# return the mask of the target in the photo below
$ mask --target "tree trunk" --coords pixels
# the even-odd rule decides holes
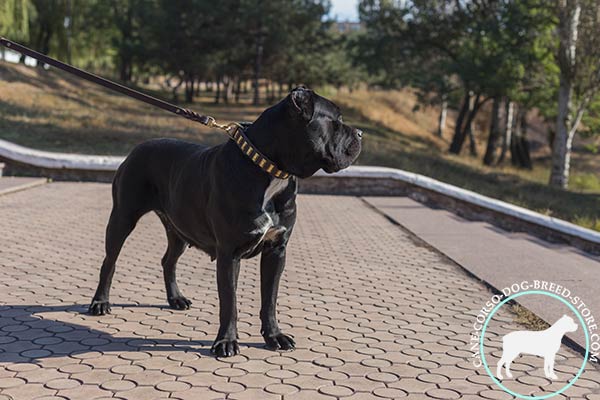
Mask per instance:
[[[513,137],[511,141],[511,164],[517,167],[531,169],[532,165],[530,154],[529,143],[526,137],[528,128],[527,117],[527,110],[520,106],[516,120],[516,126]]]
[[[171,86],[170,81],[170,79],[167,80],[167,84],[172,90],[172,99],[174,103],[177,103],[178,101],[178,90],[181,85],[182,85],[183,81],[184,80],[180,77],[177,77],[179,80],[177,84],[173,86]]]
[[[443,138],[443,133],[445,128],[447,115],[447,108],[448,104],[445,95],[442,101],[440,112],[438,120],[438,125],[437,136],[441,138],[442,136]]]
[[[119,57],[119,77],[121,81],[126,83],[131,81],[132,75],[132,60],[131,56],[128,51],[121,51]]]
[[[236,103],[239,103],[240,98],[241,86],[241,78],[238,78],[236,82],[235,91],[235,95],[234,93]]]
[[[194,78],[189,76],[188,75],[185,79],[185,101],[188,103],[193,103],[194,87]]]
[[[567,189],[569,179],[570,159],[573,136],[576,130],[571,112],[573,89],[573,79],[576,62],[576,57],[578,29],[580,19],[581,5],[580,1],[567,1],[560,1],[558,31],[559,40],[558,61],[560,72],[560,79],[558,99],[558,108],[556,124],[556,131],[552,148],[552,164],[549,185]]]
[[[127,8],[123,16],[119,15],[122,13],[114,2],[113,9],[116,17],[124,19],[119,19],[120,23],[117,24],[121,35],[120,43],[118,48],[119,62],[119,68],[120,80],[123,82],[130,82],[132,77],[133,64],[133,60],[129,44],[133,39],[133,5],[127,2]]]
[[[67,63],[72,65],[72,35],[73,31],[72,27],[73,23],[72,0],[67,0],[67,15],[64,21],[65,28],[66,32],[66,43]]]
[[[269,104],[273,103],[274,99],[274,84],[273,82],[269,80],[267,83],[266,89],[266,93],[267,101]]]
[[[476,146],[476,141],[472,127],[472,123],[470,124],[469,124],[467,128],[467,132],[469,140],[469,151],[471,156],[476,157],[477,157],[478,154]]]
[[[225,104],[228,104],[229,102],[230,86],[230,79],[228,76],[227,78],[223,80],[223,92],[222,97]]]
[[[467,119],[458,136],[456,134],[451,144],[450,152],[459,155],[466,138],[469,137],[470,143],[470,154],[477,156],[476,144],[472,128],[472,124],[481,104],[480,99],[481,95],[477,94],[474,99],[471,92],[468,97],[467,106]]]
[[[254,85],[253,104],[257,106],[260,102],[260,89],[259,82],[262,70],[263,46],[264,37],[260,32],[257,36],[256,52],[255,56],[254,71]]]
[[[501,152],[500,156],[498,160],[498,164],[501,164],[504,160],[506,156],[508,149],[510,148],[512,136],[514,115],[514,103],[507,98],[506,105],[506,121],[504,134],[502,140],[502,145]]]
[[[549,185],[567,189],[568,185],[570,164],[570,159],[573,137],[570,133],[571,121],[571,111],[572,83],[562,76],[560,80],[558,104],[558,111],[556,127],[556,131],[552,148],[552,163]]]
[[[40,29],[39,39],[38,46],[39,51],[43,54],[48,55],[50,51],[50,42],[53,33],[52,28],[49,23],[43,23]],[[43,67],[44,63],[36,59],[36,67]]]
[[[498,97],[494,97],[492,107],[490,127],[487,145],[486,150],[483,161],[485,165],[493,165],[495,162],[496,153],[498,145],[500,134],[500,123],[499,125],[500,117],[500,100]]]
[[[464,119],[468,112],[470,103],[471,93],[467,92],[464,97],[462,106],[457,117],[454,134],[449,150],[450,153],[459,154],[462,146],[462,142],[464,141],[464,137],[461,138],[462,132],[462,127]]]
[[[472,97],[469,107],[469,114],[465,128],[466,130],[466,135],[469,139],[469,147],[470,155],[476,157],[477,153],[476,142],[473,130],[473,122],[476,115],[479,109],[481,103],[479,103],[480,95],[479,93],[474,100]]]
[[[217,76],[216,85],[215,98],[214,102],[215,104],[219,104],[221,93],[221,78]]]

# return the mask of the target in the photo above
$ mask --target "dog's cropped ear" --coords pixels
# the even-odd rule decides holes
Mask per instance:
[[[308,121],[311,120],[314,112],[314,92],[302,86],[294,89],[290,94],[290,99],[293,107],[297,112],[301,114],[304,119]]]

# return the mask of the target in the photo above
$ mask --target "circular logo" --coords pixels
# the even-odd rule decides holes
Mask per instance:
[[[493,308],[487,317],[482,327],[479,341],[479,349],[482,363],[486,372],[495,383],[506,392],[518,398],[535,400],[536,399],[546,399],[562,393],[574,384],[584,371],[590,350],[590,339],[585,322],[574,306],[562,297],[554,293],[538,290],[529,290],[513,294],[507,297]],[[484,350],[484,339],[486,330],[490,321],[496,312],[506,303],[514,299],[526,295],[544,295],[560,301],[568,307],[577,317],[585,336],[585,354],[581,366],[573,379],[560,389],[554,392],[539,396],[532,396],[520,394],[513,391],[506,387],[491,371],[486,360]],[[509,345],[518,347],[519,341],[523,343],[531,345],[532,343],[527,343],[528,340],[535,340],[535,345],[539,346],[543,345],[545,339],[541,336],[536,337],[530,334],[539,334],[539,332],[514,332],[504,337],[503,342],[503,352],[507,351],[506,347],[508,342]],[[564,332],[572,332],[578,327],[570,317],[564,316],[552,326],[563,327]],[[498,371],[502,368],[503,357],[499,362]],[[508,340],[505,338],[510,335],[514,335]],[[512,360],[508,360],[509,365]],[[512,352],[518,351],[518,348]]]

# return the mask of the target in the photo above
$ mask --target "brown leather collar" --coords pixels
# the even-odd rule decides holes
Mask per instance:
[[[278,168],[276,164],[263,155],[252,143],[244,133],[244,129],[241,125],[237,124],[237,128],[230,137],[237,145],[244,154],[256,165],[264,171],[274,177],[280,179],[288,179],[291,175]]]

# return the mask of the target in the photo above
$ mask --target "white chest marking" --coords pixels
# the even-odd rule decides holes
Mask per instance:
[[[275,196],[285,189],[288,185],[288,181],[283,179],[273,178],[273,179],[268,186],[265,191],[262,207],[264,208],[269,201]]]

